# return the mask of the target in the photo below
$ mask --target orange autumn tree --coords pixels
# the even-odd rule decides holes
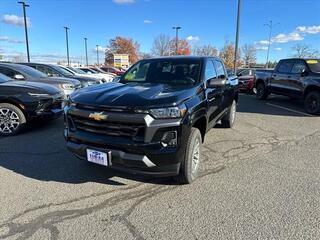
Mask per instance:
[[[105,62],[109,65],[113,63],[113,54],[128,54],[130,63],[133,64],[137,61],[138,61],[139,57],[140,44],[136,41],[130,38],[126,38],[118,36],[115,38],[110,40],[109,42],[109,46],[107,47],[106,54]]]
[[[178,42],[178,50],[177,55],[190,55],[191,53],[191,47],[187,40],[181,39]],[[175,38],[170,41],[170,51],[174,56],[176,53],[176,38]]]

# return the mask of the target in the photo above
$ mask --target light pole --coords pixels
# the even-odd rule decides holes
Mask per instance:
[[[26,12],[25,8],[28,7],[30,7],[30,5],[28,5],[23,1],[17,3],[22,4],[23,10],[24,19],[25,33],[26,42],[27,54],[27,59],[29,63],[30,61],[29,46],[28,40],[28,36],[27,23]]]
[[[87,47],[87,38],[84,38],[85,42],[85,48],[86,62],[86,66],[88,66],[88,60]]]
[[[99,67],[99,45],[96,45],[97,59],[97,64]]]
[[[266,64],[266,68],[268,68],[269,60],[270,47],[271,43],[271,39],[272,31],[273,27],[279,24],[280,23],[275,24],[274,25],[272,20],[270,20],[269,23],[263,25],[269,27],[269,33],[268,44],[267,55]]]
[[[181,28],[182,27],[177,26],[172,28],[175,30],[176,30],[176,55],[178,55],[178,45],[179,41],[178,43],[179,39],[178,37],[179,31]]]
[[[65,26],[64,28],[65,28],[66,39],[66,43],[67,57],[67,62],[68,66],[70,66],[69,51],[68,35],[68,32],[69,28]]]
[[[236,35],[235,47],[234,64],[234,73],[236,73],[236,71],[237,65],[236,67],[237,62],[238,46],[239,38],[240,22],[241,3],[241,0],[238,0],[237,17]]]

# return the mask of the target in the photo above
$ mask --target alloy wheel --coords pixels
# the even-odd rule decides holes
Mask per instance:
[[[9,134],[15,131],[19,127],[20,123],[20,119],[18,114],[14,111],[8,108],[0,108],[0,132],[5,134]]]

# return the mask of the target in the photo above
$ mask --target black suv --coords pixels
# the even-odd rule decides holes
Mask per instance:
[[[66,128],[64,133],[68,148],[81,159],[130,172],[161,176],[169,176],[176,175],[180,183],[190,183],[196,178],[201,160],[201,145],[207,132],[221,120],[222,126],[227,127],[232,127],[235,121],[236,105],[238,98],[237,78],[228,78],[224,65],[220,59],[212,57],[171,57],[142,60],[135,64],[123,75],[118,83],[112,83],[102,86],[93,86],[79,91],[71,96],[69,105],[65,109]]]

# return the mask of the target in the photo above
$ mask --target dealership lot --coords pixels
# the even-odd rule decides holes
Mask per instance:
[[[233,129],[227,130],[216,127],[207,135],[203,149],[203,160],[201,177],[191,185],[179,186],[169,179],[153,179],[129,175],[113,171],[78,160],[66,149],[62,133],[63,129],[62,119],[45,124],[36,123],[26,132],[15,137],[1,138],[0,163],[0,238],[17,239],[94,239],[182,239],[219,239],[223,238],[246,239],[268,238],[283,239],[318,239],[320,234],[320,180],[319,117],[312,117],[305,113],[301,105],[281,97],[271,97],[269,101],[262,102],[249,95],[241,95],[236,124]]]

